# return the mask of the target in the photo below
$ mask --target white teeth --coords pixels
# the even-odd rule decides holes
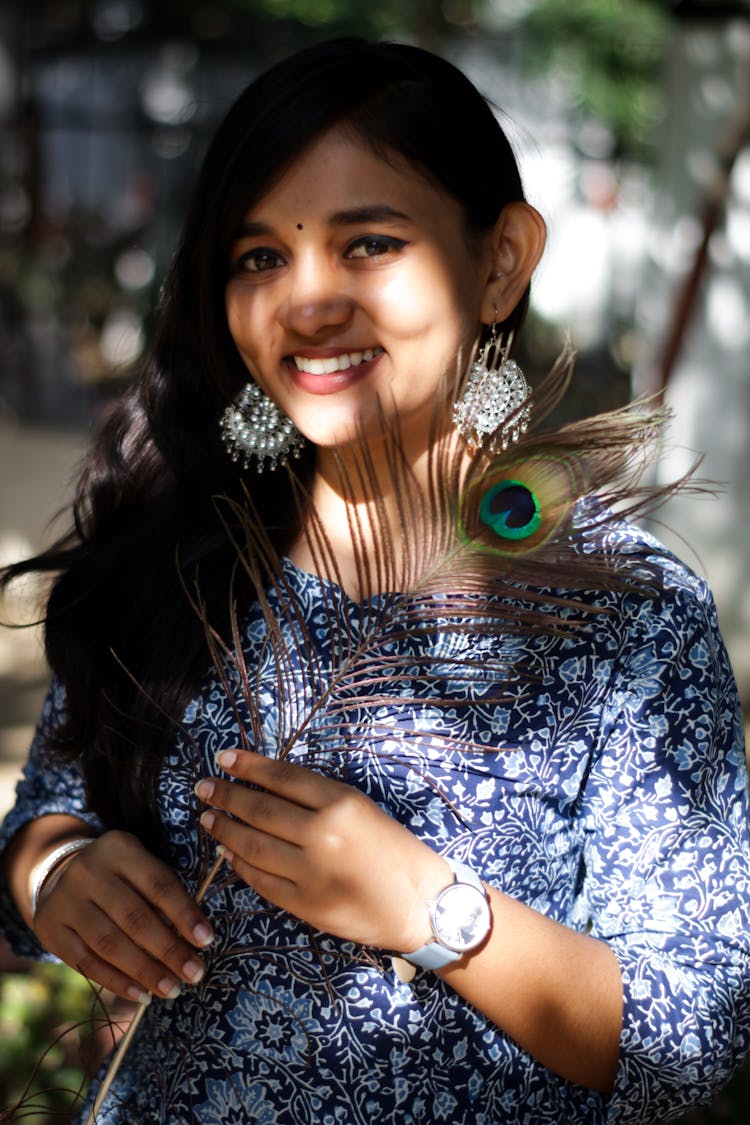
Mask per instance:
[[[336,356],[323,359],[299,356],[293,357],[297,369],[306,373],[314,375],[332,374],[337,371],[345,371],[352,367],[373,359],[382,352],[382,348],[377,347],[373,349],[367,349],[361,352],[346,353]]]

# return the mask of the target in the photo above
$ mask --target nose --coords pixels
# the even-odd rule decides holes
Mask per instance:
[[[347,325],[354,312],[354,303],[351,297],[343,290],[338,272],[317,255],[313,255],[298,263],[292,272],[290,289],[279,309],[279,320],[286,329],[305,337],[315,337]]]

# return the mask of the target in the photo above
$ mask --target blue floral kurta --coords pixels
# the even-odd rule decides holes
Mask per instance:
[[[559,921],[609,942],[622,967],[625,1001],[619,1073],[611,1097],[575,1086],[547,1071],[431,972],[420,971],[409,985],[396,978],[387,954],[316,933],[226,874],[204,904],[217,931],[205,980],[173,1001],[153,1001],[99,1120],[102,1125],[241,1125],[369,1125],[654,1123],[708,1097],[750,1046],[750,859],[742,726],[733,682],[706,586],[675,560],[664,558],[662,592],[574,595],[605,610],[575,634],[522,636],[463,628],[420,629],[397,610],[375,648],[398,674],[388,687],[372,682],[369,641],[350,674],[335,680],[386,599],[357,605],[336,587],[285,562],[284,575],[295,609],[291,614],[275,591],[268,594],[291,655],[281,665],[257,609],[246,620],[242,646],[259,704],[255,740],[265,753],[276,753],[303,724],[290,756],[356,785],[439,852],[467,861],[489,883]],[[194,891],[199,854],[206,847],[192,790],[198,776],[215,773],[215,752],[239,744],[238,724],[253,729],[237,690],[233,704],[213,671],[190,706],[162,775],[160,801],[175,865]],[[90,819],[76,768],[53,762],[45,746],[65,706],[62,689],[53,683],[14,808],[6,820],[0,845],[30,817],[61,810]],[[1,913],[18,952],[41,953],[5,895]],[[636,553],[650,550],[649,541],[628,525],[612,525],[610,545]]]

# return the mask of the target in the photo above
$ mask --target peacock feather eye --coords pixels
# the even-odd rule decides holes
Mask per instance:
[[[481,498],[479,510],[480,519],[498,536],[505,539],[518,540],[528,538],[537,531],[541,523],[541,514],[537,499],[533,491],[520,481],[512,479],[507,479],[494,484]]]

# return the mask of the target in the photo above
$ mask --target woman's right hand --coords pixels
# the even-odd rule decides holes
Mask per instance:
[[[195,984],[202,978],[206,966],[195,950],[208,946],[214,937],[206,918],[170,867],[147,851],[135,837],[122,831],[108,831],[72,857],[48,890],[42,889],[33,927],[43,947],[87,977],[125,999],[140,1001],[149,993],[165,998],[175,998],[183,982]]]

